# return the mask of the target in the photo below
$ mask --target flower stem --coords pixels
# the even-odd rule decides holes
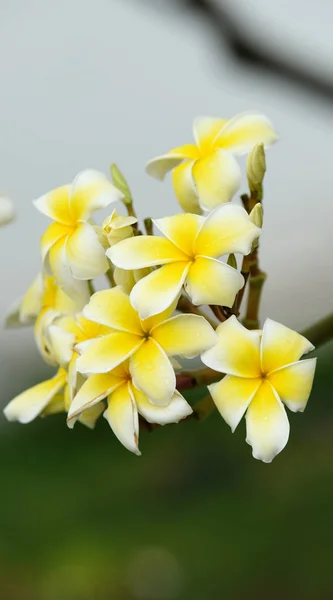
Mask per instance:
[[[244,257],[242,270],[245,278],[245,283],[249,280],[249,291],[246,312],[242,322],[249,329],[258,329],[260,325],[259,315],[260,305],[263,288],[264,283],[267,277],[266,273],[261,270],[259,266],[259,242],[257,241],[250,254],[246,257]],[[246,209],[249,214],[258,201],[262,201],[262,191],[259,195],[256,191],[252,190],[250,197],[246,194],[242,195],[241,198],[245,209]],[[240,302],[237,299],[237,304],[238,312],[245,290],[245,285],[244,285],[241,291]]]
[[[178,390],[183,390],[192,389],[195,387],[202,385],[208,385],[217,381],[221,379],[223,375],[220,373],[209,368],[210,367],[206,367],[198,370],[182,371],[176,375],[176,386]]]
[[[92,280],[88,280],[88,287],[90,295],[91,297],[95,292],[95,291],[94,287],[93,282]]]
[[[317,347],[324,344],[332,339],[333,339],[333,312],[327,316],[305,329],[302,333],[302,335],[309,339],[312,344]]]
[[[250,272],[249,285],[249,292],[247,305],[246,314],[243,320],[243,325],[249,329],[258,329],[260,326],[259,314],[260,304],[262,293],[264,283],[267,277],[265,273],[259,269],[255,275]]]
[[[116,285],[114,280],[112,268],[111,267],[106,271],[105,275],[109,282],[111,288],[115,286]]]
[[[187,314],[195,314],[199,316],[203,316],[210,324],[215,330],[218,324],[210,316],[203,312],[196,306],[191,303],[191,302],[186,296],[182,295],[179,299],[177,307],[177,310]]]
[[[144,224],[147,236],[148,235],[153,235],[153,223],[151,218],[149,217],[148,217],[144,219]]]

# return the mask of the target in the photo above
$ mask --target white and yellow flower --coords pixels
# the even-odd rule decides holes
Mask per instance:
[[[48,193],[34,202],[37,209],[54,221],[48,228],[41,239],[41,246],[43,262],[56,278],[58,285],[64,289],[70,296],[81,296],[86,293],[86,280],[92,279],[104,273],[108,268],[108,264],[105,254],[105,250],[94,227],[89,221],[92,214],[97,210],[108,206],[110,203],[122,199],[122,194],[103,174],[92,170],[82,171],[76,178],[71,185],[65,185]]]
[[[8,420],[24,423],[30,422],[40,415],[44,416],[61,412],[68,411],[74,396],[84,381],[83,377],[77,373],[76,364],[78,356],[74,349],[74,344],[111,332],[108,328],[87,320],[80,314],[73,316],[65,316],[52,319],[43,333],[44,347],[43,355],[47,362],[60,366],[55,376],[32,387],[15,397],[4,409],[4,414]],[[103,406],[95,406],[80,415],[80,422],[93,429],[97,418],[102,414]],[[52,296],[52,289],[47,291]],[[56,292],[60,289],[55,285]]]
[[[218,342],[213,348],[203,353],[202,359],[205,364],[215,370],[227,374],[222,380],[209,386],[210,393],[221,415],[234,431],[246,412],[247,441],[252,447],[254,457],[268,463],[286,446],[289,436],[289,422],[283,403],[293,412],[304,411],[311,391],[316,363],[315,358],[300,361],[302,355],[314,349],[313,345],[304,337],[296,332],[270,319],[266,320],[262,331],[250,331],[241,325],[234,315],[217,328]]]
[[[175,148],[167,153],[152,160],[147,164],[146,169],[148,173],[158,179],[163,180],[167,172],[173,170],[173,184],[176,196],[180,204],[185,211],[200,213],[202,209],[210,211],[222,203],[230,201],[240,186],[241,178],[240,168],[234,156],[246,153],[256,144],[262,143],[267,147],[277,140],[277,135],[272,125],[266,117],[256,112],[249,112],[240,114],[229,120],[207,117],[199,117],[194,120],[193,129],[195,144],[189,144]]]
[[[193,357],[212,346],[216,341],[215,331],[203,317],[188,314],[171,317],[175,307],[175,303],[162,313],[143,321],[132,306],[128,297],[119,286],[112,289],[95,293],[83,311],[84,316],[90,320],[110,328],[115,331],[97,339],[83,342],[74,347],[81,356],[77,362],[77,370],[84,374],[106,373],[130,358],[129,368],[135,387],[145,394],[153,404],[167,405],[175,392],[176,382],[174,370],[168,357],[176,356]]]
[[[68,414],[68,427],[73,427],[77,418],[82,418],[87,410],[90,411],[99,406],[104,411],[103,399],[107,398],[107,406],[104,415],[119,441],[129,450],[137,455],[141,454],[138,447],[139,431],[139,414],[148,422],[163,425],[178,422],[192,413],[192,409],[183,397],[175,390],[167,406],[158,406],[150,401],[147,396],[134,385],[130,371],[130,361],[127,360],[110,372],[91,375],[83,384],[71,404]]]
[[[62,315],[68,315],[81,311],[83,307],[89,298],[89,291],[87,287],[87,296],[71,298],[58,286],[54,277],[39,273],[31,284],[23,298],[18,301],[8,312],[6,316],[5,323],[7,327],[17,327],[28,325],[35,324],[35,338],[37,346],[43,357],[47,363],[56,365],[57,361],[51,350],[47,334],[48,329],[55,319]]]
[[[237,270],[216,258],[231,253],[249,254],[253,242],[262,232],[252,223],[245,209],[237,205],[227,204],[219,207],[205,218],[197,215],[186,213],[155,220],[153,224],[167,237],[139,236],[122,241],[107,251],[107,255],[116,267],[132,270],[159,265],[164,265],[142,279],[134,286],[130,296],[133,305],[143,319],[163,311],[172,303],[179,294],[183,286],[195,305],[206,304],[220,305],[231,307],[237,293],[244,284],[244,278]]]
[[[66,384],[67,378],[66,369],[60,368],[57,372],[54,377],[44,381],[26,390],[14,398],[9,403],[4,409],[4,415],[10,421],[17,421],[23,424],[27,424],[43,413],[46,408],[54,403],[60,410],[64,410],[64,401],[63,390]]]
[[[133,236],[134,232],[132,226],[137,223],[137,219],[133,216],[128,216],[118,215],[116,208],[111,214],[111,215],[104,220],[102,225],[102,229],[107,239],[110,246],[111,246],[125,239]]]
[[[9,403],[4,409],[4,415],[10,421],[17,421],[23,424],[28,424],[39,416],[47,416],[63,412],[68,412],[71,401],[71,386],[72,380],[71,365],[67,371],[61,367],[53,377],[42,382],[26,390],[14,398]],[[83,424],[92,429],[103,410],[103,406],[93,406],[86,411],[79,417],[79,421]]]
[[[85,318],[81,312],[77,314],[64,316],[55,319],[48,329],[48,336],[53,354],[56,358],[58,364],[62,366],[66,366],[73,360],[73,354],[77,359],[78,355],[74,350],[74,345],[83,343],[88,340],[97,338],[105,335],[111,333],[110,328]]]
[[[14,206],[12,201],[9,197],[5,196],[0,196],[0,225],[5,225],[9,223],[14,219],[15,215],[15,211]]]

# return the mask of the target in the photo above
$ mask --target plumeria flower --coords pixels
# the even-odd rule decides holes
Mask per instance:
[[[72,314],[81,311],[86,302],[86,296],[71,298],[58,286],[54,277],[39,273],[30,286],[23,298],[18,301],[8,312],[6,316],[5,323],[7,327],[17,327],[25,325],[35,324],[35,338],[38,349],[46,362],[50,364],[56,365],[57,361],[51,349],[47,334],[48,329],[55,319],[62,315]]]
[[[108,290],[97,292],[92,296],[88,305],[84,308],[83,313],[87,319],[111,328],[114,332],[99,338],[78,344],[75,348],[81,355],[77,362],[77,370],[84,374],[105,373],[112,370],[130,357],[129,367],[133,380],[134,386],[146,395],[153,404],[164,405],[169,403],[175,391],[176,381],[174,370],[168,357],[175,356],[194,357],[212,346],[216,341],[215,331],[203,317],[188,314],[171,317],[175,303],[162,313],[144,321],[140,319],[138,314],[132,306],[128,297],[119,286]]]
[[[85,380],[77,373],[76,364],[78,357],[73,345],[110,332],[108,328],[86,319],[80,314],[60,317],[54,319],[49,323],[44,332],[45,347],[43,355],[47,362],[60,366],[55,376],[25,391],[12,400],[4,410],[5,415],[9,421],[17,420],[22,423],[28,423],[40,415],[44,416],[68,410],[75,394]],[[83,413],[78,420],[92,429],[103,410],[102,406],[96,406]],[[47,292],[52,295],[52,290]]]
[[[173,170],[173,184],[176,196],[180,204],[185,211],[200,213],[202,209],[210,211],[222,203],[230,201],[240,186],[241,178],[240,168],[234,156],[246,153],[256,144],[262,143],[267,147],[277,140],[277,135],[270,121],[264,116],[254,111],[240,114],[229,120],[207,117],[199,117],[194,120],[193,129],[195,144],[189,144],[175,148],[167,153],[152,160],[147,164],[146,169],[149,174],[158,179],[163,180],[168,171]]]
[[[11,400],[4,410],[5,417],[10,421],[17,421],[23,424],[29,423],[39,416],[46,416],[62,412],[67,412],[70,405],[70,381],[72,376],[70,370],[66,371],[62,366],[53,377],[42,382],[26,390]],[[96,421],[103,411],[103,407],[99,406],[94,406],[86,411],[79,418],[80,422],[92,429],[95,425]]]
[[[60,365],[65,366],[72,360],[74,354],[77,359],[78,355],[74,350],[74,346],[91,339],[95,339],[110,333],[110,328],[85,318],[81,313],[59,317],[48,327],[48,335],[53,353],[56,357],[57,361]]]
[[[4,416],[10,421],[18,421],[23,424],[29,423],[42,413],[46,407],[54,402],[59,406],[59,402],[64,407],[63,395],[62,393],[66,383],[67,374],[65,369],[60,368],[55,375],[55,376],[36,385],[23,392],[10,401],[8,405],[4,408]]]
[[[179,392],[175,390],[167,406],[158,406],[150,401],[147,396],[134,385],[130,370],[130,361],[127,360],[110,372],[91,375],[83,384],[70,406],[67,420],[69,427],[73,427],[77,418],[82,416],[86,411],[101,405],[104,411],[103,399],[107,398],[107,408],[103,414],[119,441],[129,450],[137,455],[141,454],[138,447],[139,431],[139,424],[138,413],[149,423],[156,423],[162,425],[178,422],[192,413],[192,409]]]
[[[237,205],[226,204],[213,211],[206,218],[188,213],[155,220],[154,225],[167,237],[145,236],[138,236],[121,242],[108,250],[107,255],[115,266],[125,269],[137,269],[159,265],[164,265],[142,279],[135,285],[130,295],[131,302],[140,315],[144,319],[163,311],[175,300],[184,286],[194,305],[209,304],[231,307],[238,291],[244,284],[244,278],[238,271],[222,261],[216,259],[222,255],[233,253],[249,254],[253,242],[262,231],[252,223],[245,209]]]
[[[110,246],[115,244],[122,240],[133,236],[133,229],[132,225],[136,224],[138,219],[132,216],[128,216],[118,215],[116,208],[110,216],[106,218],[103,222],[102,229],[107,239]]]
[[[250,331],[241,325],[234,315],[217,328],[218,342],[213,348],[203,353],[202,359],[205,364],[215,370],[227,374],[221,381],[209,386],[210,393],[221,415],[234,431],[245,413],[246,417],[247,442],[252,446],[254,457],[268,463],[286,446],[289,436],[289,422],[283,403],[293,412],[304,411],[311,391],[316,363],[315,358],[300,361],[302,355],[314,349],[313,345],[304,337],[296,332],[270,319],[266,320],[262,331]]]
[[[111,184],[103,174],[92,170],[82,171],[76,178],[71,185],[65,185],[46,194],[34,202],[37,209],[54,221],[48,228],[41,239],[42,257],[45,265],[56,278],[58,284],[71,296],[76,295],[81,296],[86,293],[86,284],[84,280],[92,279],[106,272],[108,268],[108,264],[103,246],[94,227],[89,221],[90,217],[97,209],[101,209],[122,198],[121,192]]]
[[[4,225],[9,223],[13,220],[15,216],[15,212],[13,203],[9,197],[5,196],[0,196],[0,225]]]

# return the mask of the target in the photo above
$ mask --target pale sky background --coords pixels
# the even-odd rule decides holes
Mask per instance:
[[[209,27],[188,13],[174,11],[169,1],[111,0],[1,0],[0,5],[0,191],[13,197],[18,215],[15,223],[0,229],[1,276],[0,312],[2,317],[9,305],[25,291],[39,269],[39,239],[49,222],[32,207],[31,200],[52,188],[72,180],[78,171],[88,167],[108,171],[110,162],[116,162],[128,178],[141,216],[159,217],[179,212],[169,178],[163,185],[148,177],[143,170],[147,160],[175,146],[192,141],[191,124],[194,116],[203,114],[227,117],[248,109],[258,109],[271,118],[280,135],[280,142],[267,154],[268,170],[265,189],[265,227],[261,245],[262,265],[269,274],[261,313],[300,330],[333,309],[332,239],[333,203],[333,106],[270,77],[257,76],[250,70],[235,66],[227,54],[223,55]],[[233,0],[231,6],[247,26],[286,56],[293,55],[332,79],[333,73],[332,2],[328,0],[278,0]],[[3,403],[47,372],[35,348],[32,329],[0,333],[0,379]]]

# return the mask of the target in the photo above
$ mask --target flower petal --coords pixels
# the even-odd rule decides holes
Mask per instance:
[[[41,273],[39,273],[32,283],[28,289],[21,302],[20,307],[19,316],[22,323],[30,322],[35,319],[38,315],[42,308],[42,302],[44,289],[43,282],[43,277]]]
[[[64,398],[64,392],[63,392],[56,394],[47,405],[40,414],[41,417],[52,416],[50,415],[58,414],[64,412],[66,412],[66,408]]]
[[[202,354],[201,358],[204,364],[217,371],[228,374],[246,378],[255,378],[261,376],[260,359],[260,337],[258,332],[248,330],[240,323],[234,315],[224,322],[220,324],[216,330],[218,341],[216,345]]]
[[[210,154],[196,161],[192,170],[192,174],[195,184],[200,206],[205,210],[210,211],[223,203],[229,202],[240,187],[241,179],[241,172],[239,166],[233,155],[219,149],[214,151]]]
[[[243,154],[249,151],[254,145],[262,143],[267,147],[274,143],[278,137],[270,121],[262,114],[254,112],[248,112],[237,115],[228,121],[217,136],[214,143],[216,146],[237,154]]]
[[[193,243],[200,228],[205,221],[204,217],[189,213],[183,213],[164,218],[153,220],[154,225],[183,253],[189,257],[193,257]]]
[[[139,348],[142,343],[142,338],[125,332],[116,332],[101,337],[83,342],[77,345],[74,349],[81,355],[77,361],[77,370],[82,373],[105,373],[110,371],[129,357]]]
[[[201,256],[197,256],[190,268],[185,283],[185,289],[192,301],[194,305],[210,304],[230,307],[233,305],[237,292],[244,286],[244,278],[237,270],[223,262],[212,258]]]
[[[204,153],[211,149],[217,136],[221,130],[229,121],[225,119],[203,116],[199,116],[194,119],[193,126],[193,132],[196,143],[200,150]]]
[[[47,330],[47,335],[50,345],[53,354],[58,364],[62,366],[66,366],[70,361],[72,357],[73,353],[73,348],[76,338],[75,334],[69,332],[64,329],[56,324],[51,324]]]
[[[40,212],[53,220],[66,225],[71,225],[73,222],[69,210],[69,203],[70,185],[64,185],[53,190],[32,202]]]
[[[175,167],[172,173],[172,180],[175,194],[179,203],[184,211],[188,211],[197,214],[201,214],[202,212],[199,202],[195,184],[192,173],[194,161],[187,161]]]
[[[108,407],[103,415],[105,417],[117,438],[126,448],[137,455],[141,455],[138,446],[139,427],[137,409],[131,393],[130,384],[126,383],[119,387],[109,396],[108,403]]]
[[[49,226],[41,238],[40,242],[41,244],[41,249],[42,261],[44,261],[51,247],[58,241],[66,237],[73,232],[73,228],[57,222],[52,222]]]
[[[143,332],[137,312],[133,308],[127,295],[119,286],[114,288],[97,292],[92,295],[88,304],[83,311],[84,316],[88,319],[114,329],[142,336]]]
[[[168,405],[164,406],[158,406],[149,401],[146,395],[133,386],[132,389],[139,414],[149,423],[156,423],[160,425],[165,425],[171,423],[177,423],[194,412],[191,407],[186,401],[180,393],[176,390]]]
[[[146,172],[153,177],[160,180],[163,180],[168,172],[176,167],[185,159],[196,159],[198,156],[198,148],[194,145],[190,144],[175,148],[164,155],[162,155],[151,160],[146,164]]]
[[[146,319],[167,309],[174,301],[180,292],[186,277],[190,263],[186,262],[176,262],[169,265],[165,265],[151,273],[136,283],[131,292],[130,299],[133,306],[139,313],[141,319]]]
[[[304,411],[312,388],[317,359],[313,358],[296,362],[281,368],[270,373],[267,378],[278,394],[280,398],[293,412]]]
[[[208,388],[216,406],[221,415],[234,432],[247,409],[256,392],[261,384],[261,379],[257,378],[249,379],[228,375],[219,382],[209,385]]]
[[[123,379],[114,376],[111,372],[92,375],[86,379],[74,398],[69,408],[68,413],[67,423],[69,427],[75,422],[77,417],[90,408],[105,398],[117,387],[123,383]]]
[[[114,268],[113,277],[115,282],[117,286],[121,287],[126,294],[130,294],[130,293],[136,282],[135,276],[133,270],[127,270],[116,267]]]
[[[68,236],[66,248],[67,259],[72,275],[77,279],[85,280],[94,278],[106,272],[109,266],[104,250],[94,229],[89,223],[81,222],[72,234]]]
[[[104,174],[95,170],[85,170],[78,174],[74,180],[71,189],[69,204],[71,216],[73,221],[87,220],[91,216],[94,211],[107,207],[111,203],[123,199],[123,194],[108,180]]]
[[[55,276],[57,284],[63,289],[68,296],[76,301],[80,300],[84,303],[88,302],[90,296],[87,281],[75,279],[72,274],[68,262],[66,248],[67,245],[66,238],[62,238],[52,246],[48,254],[48,261],[52,274]]]
[[[217,257],[230,253],[240,253],[246,255],[250,252],[253,241],[260,235],[261,230],[252,223],[246,211],[243,207],[232,204],[226,204],[219,207],[209,214],[198,233],[194,243],[194,254],[218,258]]]
[[[274,370],[299,360],[302,355],[312,351],[314,347],[305,337],[283,325],[270,319],[266,319],[263,328],[261,346],[261,363],[263,372],[268,373]]]
[[[142,345],[132,356],[130,362],[130,370],[133,380],[133,385],[146,394],[152,403],[162,406],[168,404],[175,391],[176,382],[175,373],[167,356],[162,348],[150,337]]]
[[[176,261],[181,261],[188,260],[188,257],[182,252],[171,242],[167,239],[161,237],[151,236],[137,236],[122,241],[107,250],[106,254],[115,266],[126,269],[138,269],[163,264],[172,263]]]
[[[53,353],[50,341],[47,335],[48,329],[58,315],[54,310],[45,308],[41,311],[37,318],[35,322],[34,329],[34,334],[35,340],[37,347],[45,362],[52,365],[56,366],[58,364],[56,358]]]
[[[79,422],[84,425],[90,429],[94,429],[95,426],[98,419],[104,411],[105,407],[103,403],[99,403],[84,411],[81,415],[79,419]]]
[[[151,336],[163,349],[167,355],[171,356],[176,355],[191,358],[210,348],[217,343],[217,336],[214,330],[204,317],[196,315],[186,314],[179,314],[156,326],[151,332]]]
[[[18,421],[23,424],[29,423],[39,415],[57,393],[62,389],[66,382],[66,372],[62,369],[60,369],[54,377],[32,387],[15,397],[4,409],[4,416],[10,421]]]
[[[247,435],[246,440],[252,447],[253,453],[253,457],[268,463],[284,448],[288,441],[290,428],[288,418],[284,408],[277,394],[274,389],[266,379],[261,385],[250,404],[246,414],[246,425]]]

